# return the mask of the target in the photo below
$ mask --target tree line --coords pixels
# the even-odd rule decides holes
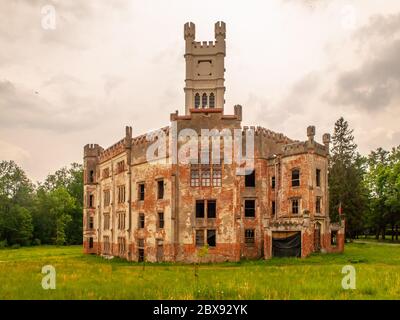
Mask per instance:
[[[82,244],[82,218],[83,196],[83,170],[82,165],[74,163],[57,171],[53,174],[48,175],[44,182],[34,185],[27,177],[24,171],[13,161],[0,161],[0,247],[11,246],[51,244],[63,245],[68,244]]]
[[[389,151],[379,148],[364,156],[357,151],[353,130],[349,128],[348,122],[341,117],[335,124],[333,132],[329,168],[329,204],[331,221],[339,221],[339,207],[346,218],[346,238],[356,238],[362,235],[373,235],[384,239],[389,231],[393,240],[398,238],[398,230],[400,222],[400,145]],[[75,163],[63,168],[48,176],[43,183],[33,184],[27,177],[24,171],[13,161],[0,161],[0,247],[11,246],[49,244],[61,245],[82,243],[83,174],[83,169],[82,165]]]

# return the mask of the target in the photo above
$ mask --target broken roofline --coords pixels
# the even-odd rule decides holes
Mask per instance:
[[[188,128],[183,129],[178,132],[176,121],[172,121],[168,136],[163,129],[161,129],[146,135],[146,140],[153,143],[149,145],[146,151],[146,161],[150,163],[165,164],[222,164],[231,164],[235,163],[237,165],[236,172],[239,175],[250,174],[254,169],[254,129],[245,130],[224,128],[223,130],[213,129],[201,129],[200,135],[194,129]],[[221,137],[224,142],[224,151],[223,161],[221,158]],[[243,144],[245,138],[245,154],[243,154]],[[210,138],[211,140],[211,160],[210,157]],[[167,156],[167,144],[168,146],[169,156]]]

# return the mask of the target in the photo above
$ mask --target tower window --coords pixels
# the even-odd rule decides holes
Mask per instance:
[[[211,93],[209,97],[209,106],[210,108],[214,108],[215,106],[215,97],[214,93]]]
[[[200,97],[199,93],[196,93],[195,98],[195,107],[197,110],[200,106]]]
[[[321,171],[320,169],[316,169],[316,186],[319,187],[321,186]]]
[[[164,213],[162,212],[158,212],[158,227],[161,229],[165,228],[164,227]]]
[[[293,169],[292,172],[292,187],[295,187],[300,186],[300,170],[298,169]]]
[[[321,197],[317,196],[319,197],[316,197],[316,213],[321,213]]]
[[[139,201],[143,201],[145,196],[145,185],[144,183],[140,183],[139,185],[138,183],[138,199]]]
[[[202,98],[202,108],[206,108],[207,106],[208,98],[206,93],[203,93]]]
[[[271,181],[271,185],[272,189],[275,189],[276,181],[275,176],[272,176]]]
[[[89,182],[92,183],[94,182],[94,171],[92,170],[90,170],[89,175]]]
[[[272,216],[275,216],[276,212],[276,203],[277,202],[273,201],[272,200],[271,207]]]
[[[139,229],[143,229],[145,226],[145,218],[144,213],[139,213]]]
[[[164,197],[164,181],[162,180],[158,180],[157,183],[158,188],[157,193],[157,198],[159,199],[163,199]]]

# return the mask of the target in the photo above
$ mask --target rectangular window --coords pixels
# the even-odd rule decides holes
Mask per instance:
[[[275,176],[272,176],[271,181],[271,188],[274,189],[275,189],[275,183],[276,185]]]
[[[204,218],[205,205],[205,201],[203,200],[197,200],[196,203],[196,218]]]
[[[159,199],[163,199],[164,197],[164,181],[162,180],[158,180],[157,183],[157,198]]]
[[[125,238],[123,237],[118,237],[118,249],[119,255],[123,255],[125,252]]]
[[[255,230],[253,229],[246,229],[245,232],[245,242],[246,246],[254,246],[255,242]]]
[[[92,249],[93,247],[93,237],[90,237],[89,240],[89,248]]]
[[[139,201],[143,201],[145,197],[145,185],[144,183],[140,183],[139,185],[138,183],[138,197]]]
[[[89,183],[94,183],[94,172],[95,171],[91,170],[89,172]]]
[[[208,200],[207,203],[207,218],[216,218],[216,200]]]
[[[110,204],[110,190],[105,190],[103,194],[104,198],[104,207],[109,206]]]
[[[117,187],[118,193],[118,203],[124,203],[125,201],[125,185],[122,185]]]
[[[202,166],[201,177],[201,185],[207,187],[211,186],[210,185],[211,180],[210,167],[208,166],[204,166],[203,168]]]
[[[119,161],[117,164],[117,173],[120,173],[124,171],[125,169],[124,161],[122,160],[123,161]]]
[[[89,217],[89,225],[88,227],[91,231],[94,227],[94,218],[93,217]]]
[[[207,230],[207,243],[209,247],[215,247],[216,245],[216,230],[214,229],[210,229],[212,230]]]
[[[138,251],[138,262],[143,262],[145,258],[144,248],[143,250],[143,248],[139,248]]]
[[[316,186],[319,187],[321,186],[321,171],[320,169],[316,169]]]
[[[140,238],[142,239],[138,239],[138,247],[140,248],[144,248],[145,244],[144,246],[144,239]]]
[[[109,230],[110,228],[110,215],[109,213],[105,213],[104,216],[104,230]]]
[[[212,179],[213,186],[220,187],[222,183],[222,176],[221,167],[219,166],[213,166]]]
[[[298,169],[294,169],[293,171],[292,169],[292,187],[296,187],[300,186],[300,171]]]
[[[109,168],[105,168],[105,170],[104,168],[102,174],[103,178],[107,178],[111,175],[110,174]]]
[[[143,229],[145,226],[145,217],[144,213],[139,213],[139,226],[137,226],[141,229]]]
[[[275,216],[276,214],[276,203],[277,202],[273,201],[271,203],[271,208],[272,216]]]
[[[105,254],[109,254],[110,252],[110,247],[109,236],[104,236],[103,239],[103,251]]]
[[[196,187],[200,185],[200,179],[199,170],[197,165],[191,165],[190,180],[190,185]]]
[[[255,187],[255,168],[252,172],[245,175],[245,187]]]
[[[94,197],[91,193],[89,196],[89,208],[93,208],[94,206]]]
[[[255,200],[245,200],[245,217],[255,217]]]
[[[164,227],[164,214],[163,212],[159,212],[158,215],[158,225],[159,229],[163,229]]]
[[[331,245],[333,246],[337,246],[337,231],[331,231]]]
[[[196,246],[200,247],[204,246],[204,230],[200,229],[202,230],[196,230]]]
[[[299,212],[299,199],[292,199],[292,214],[298,214]]]
[[[322,201],[321,197],[316,197],[316,213],[321,213],[321,199]]]
[[[120,230],[124,230],[125,228],[125,223],[126,217],[125,213],[118,213],[118,229]]]

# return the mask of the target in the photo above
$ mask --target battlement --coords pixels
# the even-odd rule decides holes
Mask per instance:
[[[114,144],[110,147],[104,150],[100,155],[100,162],[102,162],[112,158],[113,157],[125,151],[125,138],[123,138],[116,143]]]
[[[283,133],[278,133],[260,126],[254,127],[256,126],[243,126],[243,136],[249,128],[253,130],[254,130],[255,137],[264,137],[273,140],[277,142],[285,143],[286,144],[294,142],[295,141],[282,134]]]
[[[97,144],[86,144],[84,147],[84,157],[96,157],[100,155],[100,154],[103,150],[104,149]]]
[[[192,22],[188,22],[184,24],[184,39],[187,40],[192,40],[192,42],[195,38],[195,24]]]
[[[193,43],[193,47],[197,49],[211,48],[215,48],[216,44],[216,42],[212,41],[196,41],[194,42]]]
[[[221,38],[224,39],[226,38],[226,26],[225,22],[221,21],[219,21],[215,23],[215,39]]]

